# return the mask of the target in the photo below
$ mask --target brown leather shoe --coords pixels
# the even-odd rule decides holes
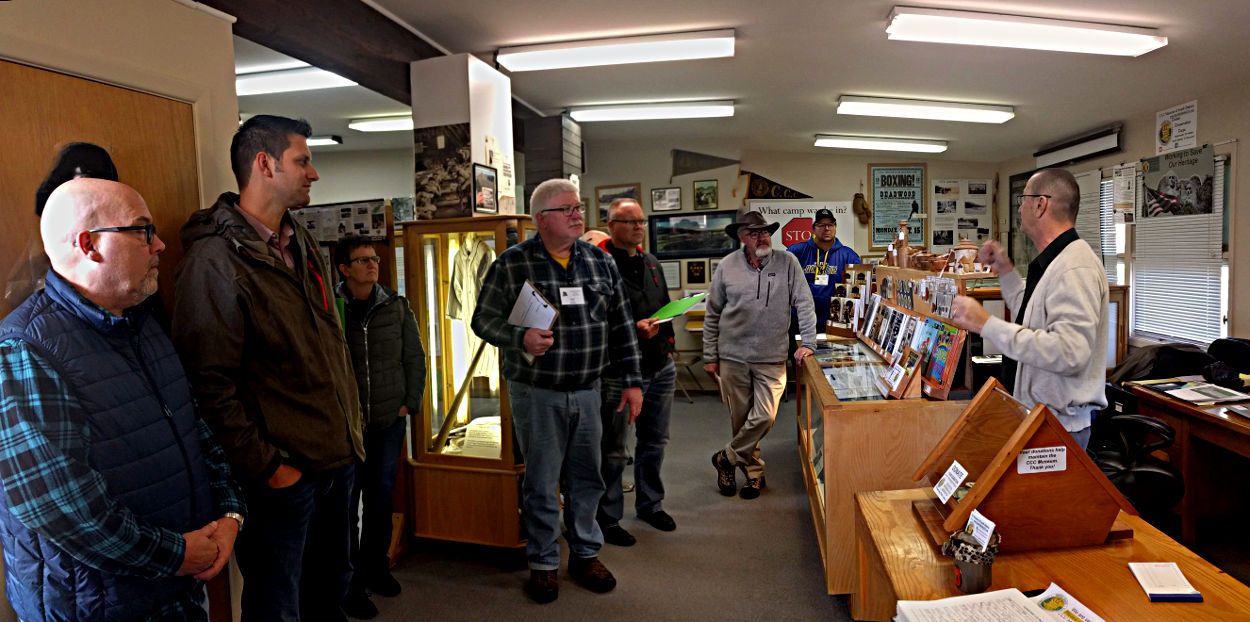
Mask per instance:
[[[740,497],[744,499],[754,499],[759,497],[761,492],[766,486],[765,480],[762,475],[760,478],[748,478],[742,489],[739,492]]]
[[[580,558],[570,556],[569,573],[575,582],[588,590],[598,593],[605,593],[614,589],[617,583],[615,578],[609,570],[602,564],[597,557],[591,558]]]
[[[531,599],[540,604],[550,603],[558,598],[558,574],[556,570],[541,570],[531,569],[529,579],[525,585],[525,592]]]
[[[712,462],[717,472],[717,483],[720,493],[725,496],[732,496],[736,490],[736,479],[735,470],[725,454],[724,449],[713,454],[712,458]]]

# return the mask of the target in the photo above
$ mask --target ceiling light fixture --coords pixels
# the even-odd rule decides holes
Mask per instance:
[[[734,102],[730,100],[681,102],[665,103],[641,103],[569,108],[569,115],[577,122],[643,120],[678,119],[728,117],[734,116]]]
[[[500,65],[513,72],[695,59],[729,57],[735,54],[735,34],[733,29],[717,30],[564,42],[500,48],[495,58]]]
[[[236,96],[244,96],[334,88],[357,85],[353,81],[315,67],[307,67],[287,70],[253,73],[236,76]]]
[[[341,137],[337,135],[328,135],[324,136],[314,136],[307,139],[307,145],[311,147],[339,145],[343,143],[343,141]]]
[[[378,117],[351,120],[348,124],[349,129],[364,132],[379,132],[402,131],[410,131],[414,129],[414,123],[411,115],[404,115],[400,116]]]
[[[837,114],[858,115],[986,123],[1003,123],[1014,117],[1014,109],[1009,106],[1003,106],[873,97],[842,96],[837,107]]]
[[[1167,45],[1168,39],[1151,28],[975,12],[909,7],[894,7],[886,29],[889,40],[901,40],[1099,54],[1136,57]]]
[[[816,135],[815,147],[911,152],[932,153],[940,153],[947,151],[947,143],[943,141],[849,136],[841,135]]]

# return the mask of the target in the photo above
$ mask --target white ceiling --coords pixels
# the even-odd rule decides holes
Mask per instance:
[[[937,159],[997,162],[1032,153],[1041,146],[1102,125],[1153,112],[1250,79],[1249,5],[1245,0],[1050,0],[1043,5],[1016,0],[912,0],[905,5],[963,9],[1153,27],[1169,38],[1169,46],[1135,59],[1077,54],[887,41],[884,31],[892,0],[685,0],[583,0],[576,2],[520,0],[371,0],[451,52],[472,52],[486,59],[500,46],[635,34],[726,28],[737,30],[737,50],[734,58],[522,73],[511,76],[514,94],[549,115],[569,106],[632,101],[728,98],[738,101],[736,117],[722,119],[584,124],[584,135],[589,141],[652,140],[668,145],[721,143],[747,149],[821,153],[811,144],[817,132],[948,140],[951,148]],[[358,87],[326,91],[240,98],[241,111],[306,115],[317,133],[341,133],[353,149],[360,134],[346,129],[346,117],[405,110],[402,105]],[[835,101],[842,94],[947,100],[1015,106],[1017,117],[1001,126],[835,115]],[[395,134],[394,148],[411,143],[408,134]],[[235,47],[241,60],[248,55],[245,45]]]

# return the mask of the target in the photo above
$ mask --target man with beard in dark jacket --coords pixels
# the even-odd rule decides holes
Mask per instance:
[[[173,335],[203,418],[209,423],[246,490],[251,516],[236,548],[243,578],[242,621],[344,620],[340,607],[350,575],[349,506],[355,464],[365,459],[359,398],[333,294],[331,276],[312,236],[288,214],[288,209],[308,205],[311,184],[319,179],[306,142],[312,131],[307,122],[260,114],[242,124],[231,143],[231,163],[241,194],[223,193],[212,208],[194,213],[180,232],[186,254],[177,272]]]
[[[346,300],[346,333],[365,422],[364,438],[367,460],[358,466],[351,508],[359,507],[363,496],[362,525],[357,538],[356,512],[352,511],[353,576],[342,609],[353,618],[370,619],[378,615],[377,607],[369,600],[369,593],[389,597],[398,596],[402,588],[389,571],[388,553],[392,527],[392,498],[399,458],[406,430],[406,416],[420,412],[426,379],[425,355],[414,315],[406,299],[378,283],[380,258],[371,240],[360,236],[340,240],[335,251],[335,263],[344,280],[338,286],[339,296]]]

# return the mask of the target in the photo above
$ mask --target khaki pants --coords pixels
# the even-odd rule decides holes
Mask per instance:
[[[722,394],[729,408],[733,436],[725,449],[729,462],[735,466],[743,468],[748,478],[758,478],[762,476],[765,462],[760,458],[759,443],[772,427],[786,382],[786,368],[784,363],[743,363],[721,359],[719,365]]]

